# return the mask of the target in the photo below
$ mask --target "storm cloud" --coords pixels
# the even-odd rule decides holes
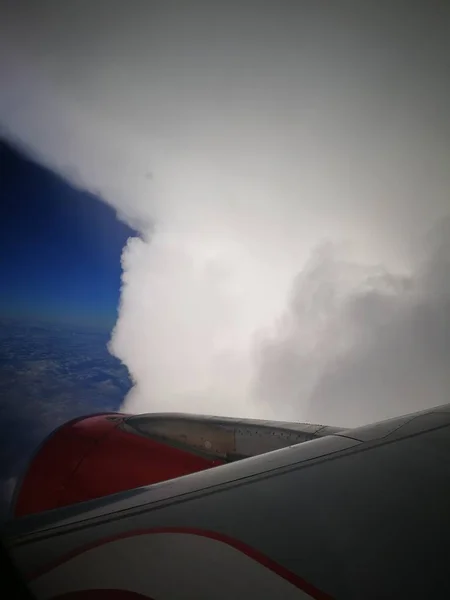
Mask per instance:
[[[109,349],[127,365],[135,385],[124,405],[129,411],[176,410],[232,415],[309,420],[349,426],[437,404],[448,398],[449,231],[443,220],[449,211],[450,168],[449,6],[442,2],[105,2],[3,1],[0,31],[0,125],[3,135],[21,144],[70,179],[98,194],[141,234],[124,248],[122,300]]]
[[[421,253],[412,272],[406,275],[388,271],[382,266],[367,267],[350,262],[333,246],[324,247],[316,252],[294,284],[289,305],[283,316],[260,347],[258,361],[260,375],[257,394],[268,403],[278,402],[278,411],[287,418],[295,418],[299,411],[312,420],[346,426],[354,426],[447,402],[450,386],[448,367],[450,363],[450,221],[446,220],[441,226],[433,228],[422,241]]]

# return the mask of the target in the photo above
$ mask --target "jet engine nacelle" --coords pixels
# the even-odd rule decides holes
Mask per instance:
[[[47,510],[174,478],[222,464],[223,460],[213,457],[202,456],[151,438],[136,434],[122,427],[124,415],[116,414],[103,414],[72,420],[53,432],[43,443],[32,460],[16,492],[16,499],[13,510],[16,517]]]
[[[303,442],[335,432],[336,428],[313,425],[176,414],[127,415],[119,413],[106,413],[83,417],[70,421],[53,432],[38,449],[16,490],[12,514],[17,517],[48,510],[175,478],[244,458]]]

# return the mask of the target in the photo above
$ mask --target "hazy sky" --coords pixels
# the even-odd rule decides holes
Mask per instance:
[[[122,306],[110,349],[126,363],[137,385],[126,402],[129,410],[174,410],[304,419],[351,425],[447,401],[450,381],[446,373],[450,355],[448,231],[426,235],[449,212],[450,166],[450,5],[446,2],[292,1],[222,2],[4,1],[0,21],[0,126],[3,134],[24,143],[55,169],[105,198],[143,237],[131,239],[123,254]]]

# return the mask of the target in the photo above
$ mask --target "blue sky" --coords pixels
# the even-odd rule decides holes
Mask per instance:
[[[135,234],[131,229],[116,219],[114,211],[94,195],[74,187],[50,170],[42,166],[8,143],[0,142],[1,161],[0,174],[0,278],[2,292],[0,296],[0,316],[47,320],[109,329],[114,325],[120,295],[121,251],[128,237]]]

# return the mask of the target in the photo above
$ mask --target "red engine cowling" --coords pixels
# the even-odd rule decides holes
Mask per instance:
[[[224,463],[221,459],[199,455],[194,452],[134,433],[121,426],[125,416],[118,413],[107,413],[75,419],[65,424],[50,435],[41,446],[32,460],[17,490],[15,504],[13,508],[14,516],[18,517],[51,509],[170,479],[203,470]]]

